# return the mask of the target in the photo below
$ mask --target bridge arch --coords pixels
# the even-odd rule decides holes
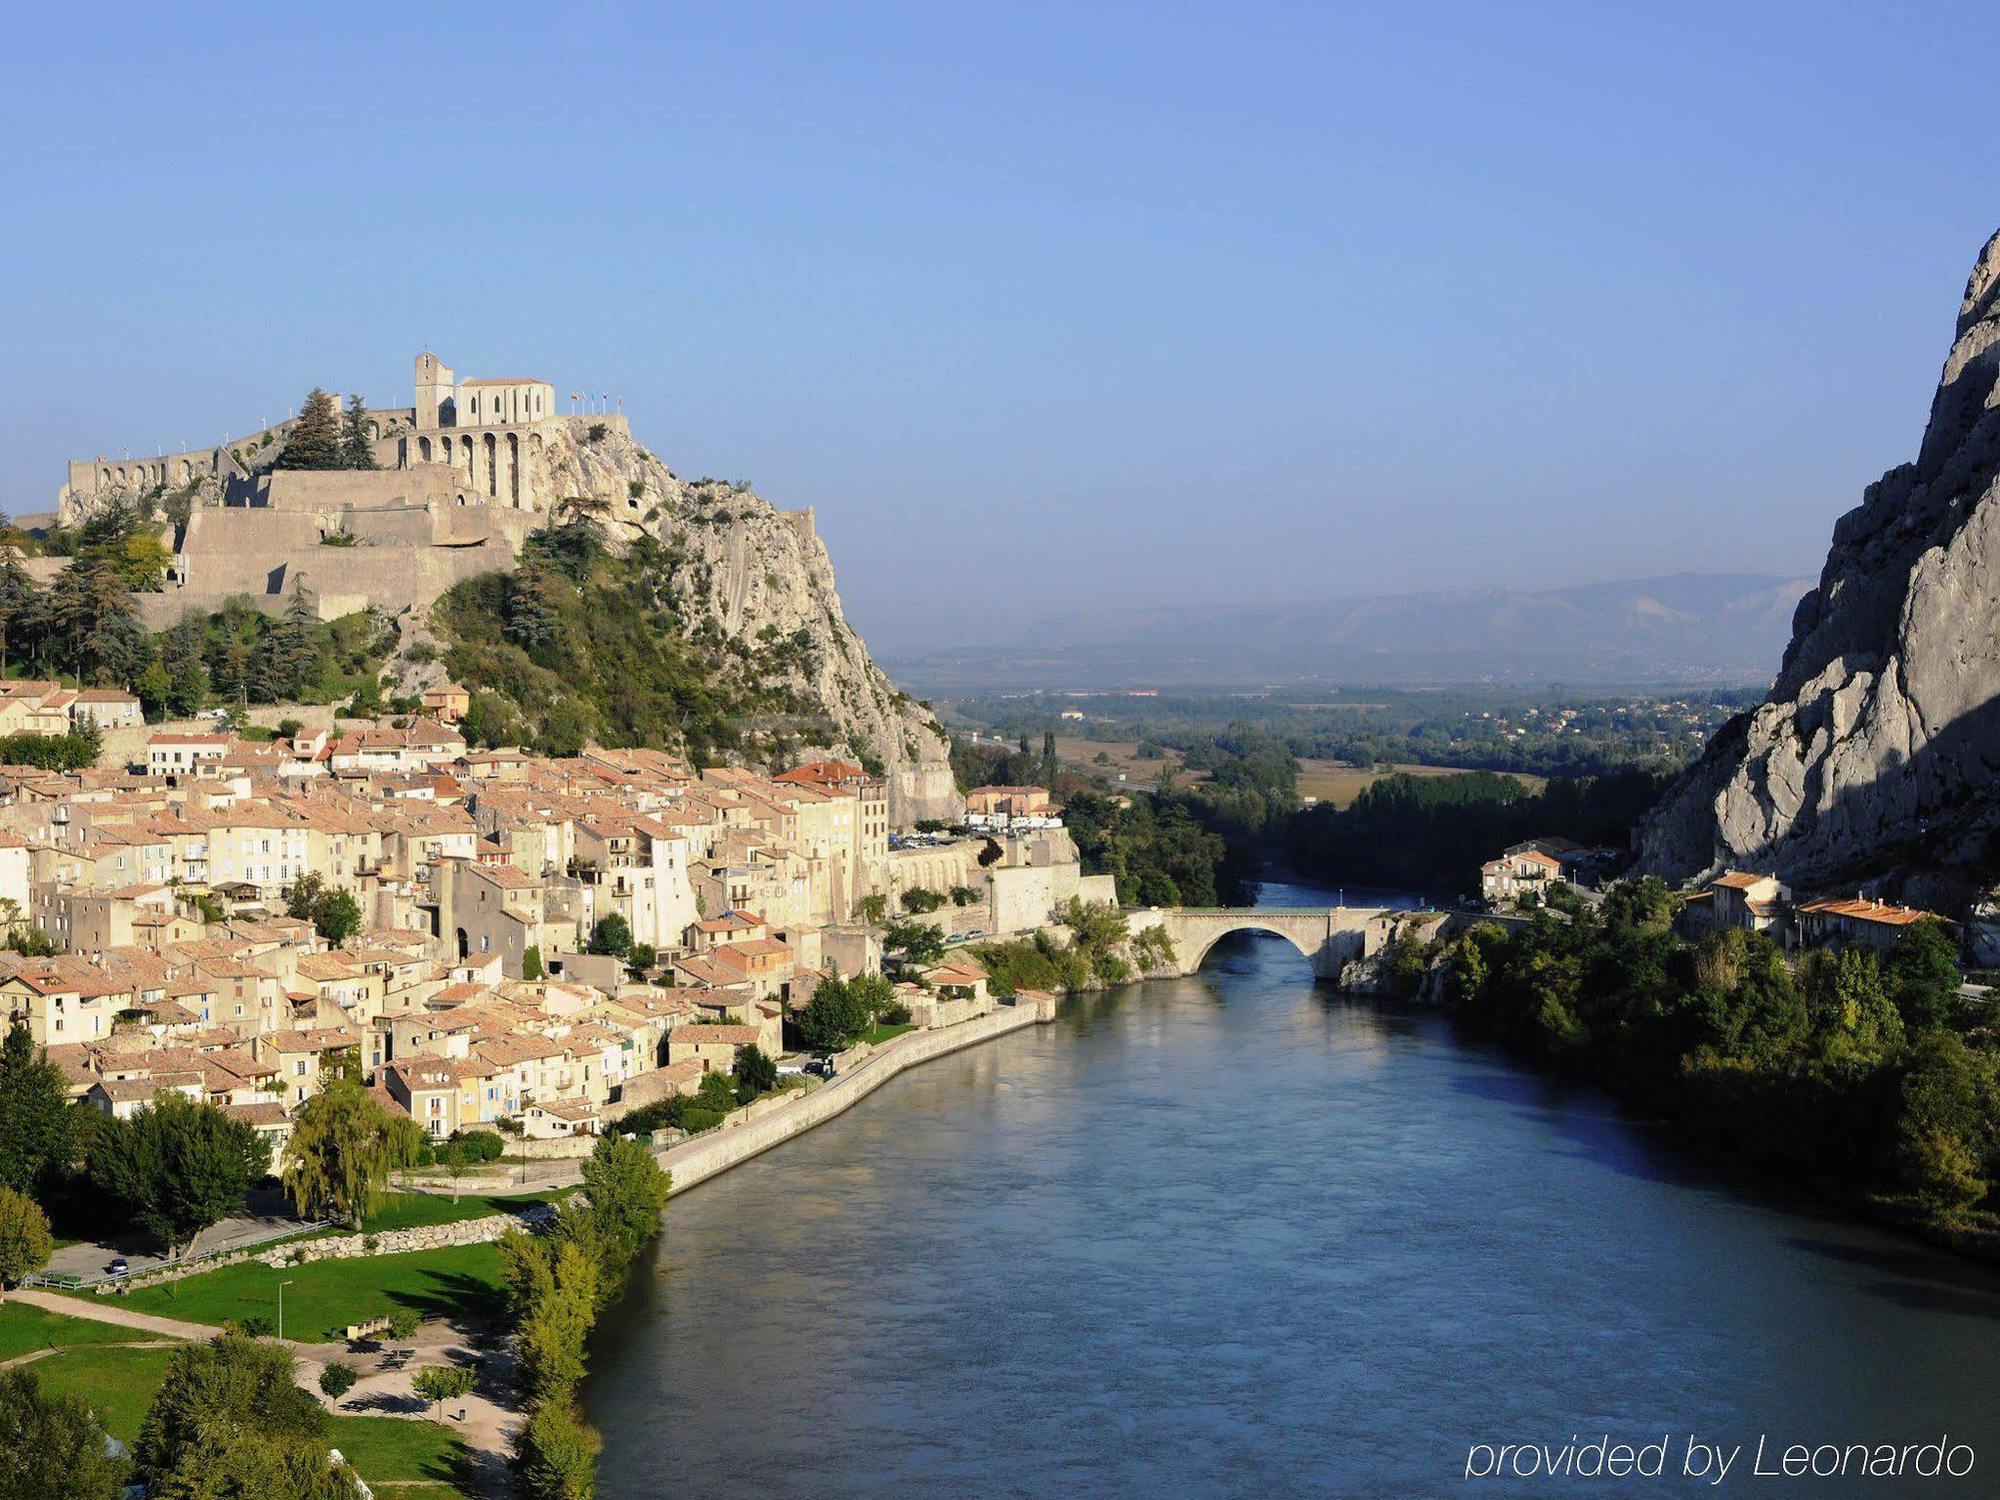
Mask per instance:
[[[1184,975],[1197,972],[1217,942],[1234,932],[1258,932],[1280,937],[1306,958],[1317,978],[1337,979],[1347,963],[1377,951],[1388,936],[1391,914],[1384,909],[1343,907],[1309,908],[1248,907],[1207,909],[1157,908],[1128,914],[1128,929],[1136,933],[1157,924],[1173,943],[1176,970]]]
[[[1204,928],[1194,935],[1192,951],[1179,955],[1190,973],[1198,971],[1215,945],[1224,938],[1239,933],[1254,933],[1278,938],[1288,943],[1309,962],[1317,964],[1323,942],[1308,942],[1279,923],[1259,921],[1247,916],[1243,921]]]

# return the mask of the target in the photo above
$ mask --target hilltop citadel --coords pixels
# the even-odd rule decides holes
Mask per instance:
[[[292,418],[210,449],[140,460],[96,458],[69,461],[57,508],[57,520],[72,525],[115,499],[149,510],[168,494],[187,497],[187,520],[168,541],[174,558],[162,591],[139,596],[140,611],[152,628],[166,628],[189,609],[211,612],[236,595],[276,613],[296,583],[314,599],[320,618],[335,618],[375,603],[423,607],[464,577],[511,568],[528,533],[546,522],[565,495],[600,493],[614,529],[643,526],[663,500],[664,465],[658,476],[597,473],[580,450],[631,441],[622,413],[561,414],[552,383],[530,379],[461,379],[428,350],[415,358],[412,405],[365,412],[376,468],[302,471],[277,466]],[[811,512],[782,513],[804,535],[812,534]]]

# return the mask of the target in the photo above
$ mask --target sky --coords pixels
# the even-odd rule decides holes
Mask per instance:
[[[1816,573],[1834,521],[1884,469],[1913,456],[1969,267],[2000,218],[1993,120],[1963,69],[1991,15],[1973,7],[1811,6],[929,5],[19,7],[0,64],[0,509],[49,509],[68,458],[206,445],[279,416],[312,384],[407,405],[414,354],[430,346],[463,376],[523,376],[620,397],[637,436],[681,474],[746,479],[782,507],[815,506],[850,616],[879,653],[1006,642],[1049,613],[1492,586],[1541,587],[1688,570]]]

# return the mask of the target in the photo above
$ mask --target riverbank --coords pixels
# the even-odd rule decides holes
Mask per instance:
[[[2000,1283],[1982,1270],[1823,1215],[1797,1214],[1727,1190],[1594,1089],[1549,1083],[1485,1048],[1462,1046],[1436,1011],[1350,999],[1319,983],[1288,944],[1246,938],[1218,947],[1199,975],[1067,999],[1056,1022],[922,1066],[860,1108],[673,1205],[662,1248],[593,1339],[587,1413],[606,1434],[599,1500],[694,1492],[720,1500],[852,1500],[1081,1491],[1114,1500],[1172,1494],[1439,1494],[1459,1479],[1468,1442],[1502,1426],[1571,1430],[1586,1418],[1620,1434],[1669,1421],[1706,1434],[1827,1429],[1915,1437],[1922,1420],[1988,1439]]]
[[[703,1135],[657,1154],[672,1178],[672,1195],[676,1197],[725,1171],[842,1114],[903,1071],[1055,1018],[1054,1000],[1035,1000],[1007,1006],[940,1030],[905,1033],[879,1046],[853,1070],[839,1074],[833,1081],[758,1119]]]

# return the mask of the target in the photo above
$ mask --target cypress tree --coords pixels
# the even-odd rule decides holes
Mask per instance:
[[[295,470],[324,470],[339,467],[341,455],[341,426],[338,404],[324,389],[315,386],[306,396],[298,417],[287,434],[278,467]]]

